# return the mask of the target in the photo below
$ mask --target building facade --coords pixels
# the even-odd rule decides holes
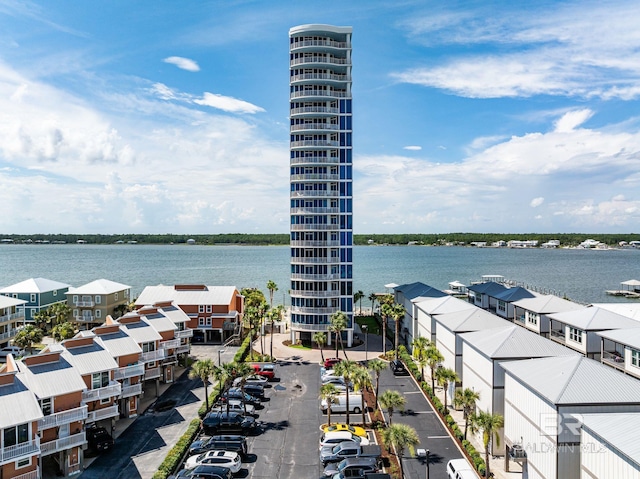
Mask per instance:
[[[0,294],[25,301],[24,308],[24,319],[26,323],[34,323],[34,319],[39,312],[47,309],[51,306],[58,303],[66,303],[67,299],[66,294],[69,288],[69,284],[38,277],[40,278],[32,278],[10,286],[0,289]]]
[[[72,312],[72,321],[76,323],[81,330],[89,330],[104,323],[107,316],[119,316],[121,308],[126,308],[130,301],[130,286],[104,279],[99,279],[77,288],[70,288],[66,294],[69,307]]]
[[[291,328],[292,341],[310,341],[314,332],[329,330],[331,314],[341,311],[347,315],[346,340],[350,347],[353,337],[353,260],[352,256],[353,234],[352,214],[353,210],[352,174],[352,109],[351,46],[352,28],[326,25],[302,25],[290,29],[290,166]]]

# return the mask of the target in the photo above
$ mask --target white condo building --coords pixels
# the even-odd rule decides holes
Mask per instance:
[[[351,345],[353,337],[353,260],[352,256],[353,234],[352,214],[353,206],[352,181],[352,109],[351,46],[352,28],[313,24],[294,27],[289,30],[290,46],[290,160],[291,338],[293,342],[299,340],[310,341],[314,332],[329,330],[331,315],[339,310],[348,316],[346,335],[347,345]]]

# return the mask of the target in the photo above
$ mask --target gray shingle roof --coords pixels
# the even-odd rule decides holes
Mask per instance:
[[[570,355],[574,356],[580,354],[575,351],[561,345],[551,340],[538,335],[519,326],[513,325],[503,320],[505,324],[503,327],[487,330],[466,333],[461,335],[463,341],[486,356],[493,359],[514,359],[518,358],[525,359]]]
[[[640,405],[640,381],[591,359],[578,355],[572,356],[555,357],[509,362],[501,364],[507,374],[548,400],[552,404],[559,405],[588,404],[629,404]]]
[[[476,331],[509,326],[509,322],[487,311],[480,308],[474,308],[448,313],[440,314],[436,316],[437,328],[441,325],[450,331],[455,332],[465,332]]]
[[[0,293],[39,293],[52,291],[71,287],[68,284],[39,277],[37,278],[31,278],[26,280],[6,287],[0,290]]]
[[[640,322],[608,310],[601,308],[590,306],[578,310],[548,314],[549,318],[585,331],[591,330],[595,331],[617,329],[640,327]]]
[[[640,413],[615,413],[597,414],[582,414],[580,418],[586,431],[594,434],[635,463],[640,466],[640,441],[638,441],[638,430],[640,430]]]
[[[201,305],[212,304],[225,305],[230,304],[237,289],[233,286],[207,286],[205,290],[176,290],[174,286],[159,285],[155,286],[146,286],[136,300],[136,306],[149,305],[163,301],[173,301],[179,305]]]
[[[20,376],[31,391],[35,393],[37,397],[41,399],[81,391],[87,388],[78,370],[64,357],[60,357],[59,361],[53,361],[41,364],[34,364],[28,367],[21,361],[16,361],[20,372]]]
[[[19,374],[16,374],[11,384],[0,386],[0,417],[0,429],[34,421],[41,419],[43,415],[36,397],[33,392],[28,389]]]
[[[526,310],[540,314],[556,313],[581,309],[585,307],[571,301],[566,300],[554,295],[542,295],[531,298],[525,298],[514,302],[513,305]]]

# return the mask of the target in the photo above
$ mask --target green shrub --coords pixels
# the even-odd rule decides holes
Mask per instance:
[[[453,426],[456,425],[455,419],[450,415],[448,413],[445,418],[445,420],[448,425],[450,429],[453,429]]]
[[[250,334],[246,336],[246,337],[239,348],[234,357],[234,362],[243,362],[247,355],[252,345],[252,335]]]
[[[153,476],[153,479],[165,479],[176,471],[185,455],[191,443],[197,434],[200,427],[200,420],[197,419],[192,420],[184,434],[180,438],[175,445],[169,452]]]
[[[220,384],[216,383],[212,385],[212,391],[209,395],[209,405],[211,406],[216,403],[219,397],[219,385]],[[198,411],[198,416],[201,418],[207,414],[206,401],[201,404],[201,405]]]

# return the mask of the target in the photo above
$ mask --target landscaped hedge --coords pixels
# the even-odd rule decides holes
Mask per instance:
[[[162,463],[152,477],[152,479],[165,479],[176,471],[176,470],[180,465],[190,445],[197,434],[200,427],[200,420],[197,419],[192,420],[187,429],[167,455]]]
[[[252,345],[252,335],[250,334],[246,336],[246,337],[239,348],[234,357],[234,362],[243,362],[245,359]]]
[[[469,456],[479,474],[484,475],[486,468],[485,461],[469,441],[463,440],[464,435],[453,418],[448,413],[448,411],[427,383],[418,379],[421,388],[430,400],[434,408],[438,412],[453,435],[459,441]],[[412,359],[404,346],[399,346],[398,350],[400,359],[404,362],[415,378],[420,378],[420,373],[418,367]]]

